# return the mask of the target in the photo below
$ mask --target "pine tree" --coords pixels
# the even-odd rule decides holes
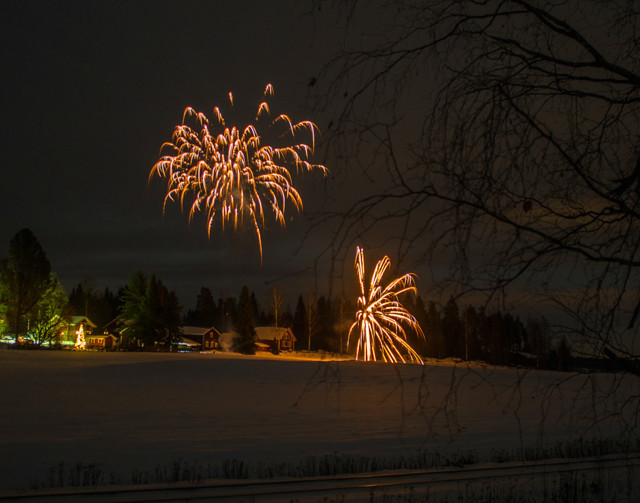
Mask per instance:
[[[238,303],[235,321],[235,329],[238,335],[235,341],[234,347],[234,351],[244,354],[255,354],[256,348],[256,342],[255,321],[250,293],[248,288],[245,284],[242,289]]]
[[[293,320],[292,325],[292,330],[297,340],[300,347],[303,347],[303,342],[307,333],[306,330],[306,309],[302,295],[298,297]]]
[[[422,326],[425,334],[426,344],[427,344],[426,353],[429,356],[437,358],[444,358],[447,354],[446,349],[446,345],[442,328],[442,322],[440,313],[434,301],[429,301],[427,309],[427,319],[426,324]]]
[[[464,359],[468,361],[478,358],[477,344],[478,346],[478,335],[477,337],[479,319],[478,314],[473,306],[469,305],[462,314],[462,326],[464,346]]]
[[[223,293],[219,298],[217,304],[217,313],[214,325],[219,330],[223,332],[228,332],[232,330],[236,316],[237,306],[236,300],[234,297],[230,297]]]
[[[175,342],[181,339],[182,333],[181,312],[182,308],[175,292],[168,290],[161,281],[152,276],[152,286],[150,294],[154,301],[155,310],[152,313],[153,317],[152,322],[155,334],[154,342],[158,342],[163,345],[169,347]]]
[[[452,295],[444,307],[442,314],[442,330],[445,340],[447,356],[460,357],[464,357],[464,348],[461,340],[462,336],[461,326],[458,307],[454,297]]]
[[[208,328],[214,326],[216,321],[217,311],[215,303],[210,289],[205,287],[201,287],[199,295],[197,297],[195,320],[198,326]]]
[[[114,294],[107,287],[103,292],[99,292],[91,279],[87,277],[72,289],[68,301],[68,313],[72,315],[83,315],[88,317],[96,326],[97,333],[101,333],[106,325],[114,319],[118,313],[118,303]]]
[[[122,332],[126,339],[125,345],[137,343],[142,343],[146,349],[152,349],[156,343],[169,345],[181,336],[181,308],[176,293],[168,291],[164,285],[152,275],[147,279],[143,272],[137,271],[130,279],[123,293],[119,319],[124,328]]]
[[[314,340],[313,348],[317,350],[317,345],[315,338],[318,328],[318,321],[319,317],[318,312],[318,303],[312,290],[310,288],[307,295],[306,325],[305,333],[307,342],[307,349],[310,351],[312,347],[312,337]]]
[[[123,345],[128,346],[136,344],[143,339],[146,329],[144,319],[144,315],[146,311],[146,303],[145,299],[147,278],[142,271],[136,271],[130,278],[123,292],[118,320],[122,327]]]

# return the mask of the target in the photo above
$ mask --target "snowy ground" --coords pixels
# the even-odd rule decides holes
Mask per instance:
[[[465,364],[391,365],[346,361],[314,360],[307,355],[250,357],[224,353],[205,354],[120,353],[0,350],[0,491],[47,483],[62,462],[67,467],[95,464],[107,480],[129,483],[133,473],[150,473],[179,461],[196,466],[215,466],[228,459],[270,463],[287,462],[334,453],[379,457],[412,456],[422,451],[445,453],[470,450],[483,453],[495,450],[551,445],[557,441],[622,438],[636,443],[639,429],[638,404],[640,378],[600,374],[584,375],[499,368]]]

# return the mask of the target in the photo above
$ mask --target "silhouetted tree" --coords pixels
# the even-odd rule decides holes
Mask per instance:
[[[503,318],[500,313],[495,312],[488,316],[488,343],[487,362],[494,364],[501,364],[506,363],[506,356],[508,349],[505,347],[506,343],[506,330]]]
[[[118,317],[125,346],[141,345],[146,350],[151,350],[158,344],[165,346],[169,346],[181,337],[182,333],[181,307],[177,295],[173,292],[169,292],[163,284],[152,275],[147,278],[140,270],[133,274],[124,290],[121,301],[120,312]]]
[[[282,320],[278,318],[280,318],[280,314],[283,308],[284,296],[281,289],[279,289],[275,284],[270,288],[269,303],[269,307],[271,311],[273,322],[275,327],[282,326]]]
[[[107,287],[102,293],[98,292],[95,286],[95,282],[87,277],[72,289],[69,298],[67,309],[68,315],[83,315],[88,317],[96,326],[97,333],[101,333],[104,327],[118,315],[118,308],[119,302],[115,295]]]
[[[462,333],[459,312],[456,300],[451,296],[444,307],[442,315],[442,331],[446,347],[447,356],[463,357],[464,353],[462,341]]]
[[[581,348],[593,355],[634,356],[638,347],[640,300],[637,289],[640,279],[640,149],[637,132],[640,113],[640,66],[638,62],[640,11],[636,2],[589,0],[432,0],[375,5],[332,2],[344,6],[348,19],[345,44],[314,81],[318,110],[334,112],[325,138],[332,140],[337,164],[342,160],[352,173],[359,165],[367,173],[357,190],[360,199],[345,198],[345,207],[337,211],[333,242],[349,246],[357,236],[354,229],[380,236],[380,226],[403,231],[382,234],[395,241],[401,253],[438,258],[447,256],[452,267],[449,279],[459,287],[491,295],[516,288],[549,300],[566,315],[563,332],[582,339]],[[358,25],[358,21],[394,16],[383,34]],[[559,276],[571,290],[556,287]],[[325,214],[322,222],[333,221]]]
[[[112,292],[109,288],[105,288],[101,295],[98,296],[94,307],[89,318],[96,324],[97,330],[101,332],[107,324],[116,318],[118,313],[119,300],[117,295]]]
[[[335,352],[339,351],[339,343],[336,331],[336,325],[334,307],[330,299],[324,296],[320,296],[317,301],[317,325],[316,348],[328,351]]]
[[[44,250],[31,230],[26,228],[19,231],[11,240],[9,244],[7,258],[0,262],[0,304],[4,310],[3,315],[7,331],[14,334],[17,342],[18,336],[27,334],[30,318],[36,315],[35,311],[39,303],[46,294],[55,290],[54,279],[51,274],[51,265]]]
[[[289,306],[287,306],[283,311],[280,316],[279,326],[285,327],[287,328],[291,328],[293,324],[293,319],[294,317]]]
[[[152,314],[154,323],[154,341],[158,342],[166,347],[170,347],[175,342],[180,341],[182,334],[182,321],[181,314],[182,308],[176,293],[167,289],[163,283],[152,275],[149,281],[148,292],[153,310]]]
[[[201,327],[210,327],[215,326],[217,312],[216,305],[211,292],[209,288],[201,287],[200,292],[197,297],[196,309],[195,312],[195,323]]]
[[[478,313],[473,306],[469,305],[463,313],[461,327],[463,332],[464,350],[464,360],[473,360],[478,358],[478,334],[480,329]]]
[[[305,329],[305,334],[306,346],[308,350],[316,349],[315,335],[317,334],[318,328],[319,317],[317,300],[313,292],[310,288],[307,294]]]
[[[257,326],[263,326],[268,324],[268,316],[266,312],[260,308],[260,305],[258,301],[254,291],[251,291],[250,295],[250,299],[256,325]]]
[[[335,319],[338,343],[339,353],[348,353],[347,342],[349,329],[355,318],[355,309],[352,303],[350,302],[341,295],[338,300],[334,303],[335,307]]]
[[[92,315],[93,308],[98,298],[96,283],[94,278],[86,274],[77,286],[73,288],[69,296],[69,308],[72,310],[71,315],[78,315],[87,316],[95,322]]]
[[[297,347],[300,349],[307,346],[305,337],[306,335],[306,325],[307,314],[306,309],[302,295],[301,294],[298,298],[294,314],[292,326],[292,330],[297,340]]]
[[[243,287],[239,298],[235,321],[235,330],[238,335],[234,342],[234,351],[245,354],[255,354],[256,348],[256,336],[255,327],[254,308],[248,288],[245,284]]]
[[[215,325],[218,330],[225,332],[231,331],[234,325],[234,321],[236,316],[237,304],[236,299],[223,294],[219,298],[217,304],[217,317]]]
[[[425,334],[426,348],[426,355],[435,358],[444,358],[447,354],[447,350],[446,343],[442,329],[442,323],[441,316],[434,301],[428,301],[426,321],[422,327]]]
[[[525,350],[534,355],[536,363],[536,368],[545,368],[549,353],[550,346],[549,337],[549,328],[545,318],[537,319],[530,318],[527,322],[526,326],[527,338],[527,342],[525,346]]]
[[[558,370],[563,371],[567,371],[571,370],[571,353],[568,345],[565,339],[563,338],[558,346],[557,350],[558,360]]]

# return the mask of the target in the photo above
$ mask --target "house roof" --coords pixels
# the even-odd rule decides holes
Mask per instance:
[[[91,321],[87,316],[83,316],[75,315],[74,316],[70,316],[66,317],[66,321],[71,325],[85,324],[90,326],[94,328],[98,326],[92,322]]]
[[[182,343],[192,347],[196,347],[201,345],[201,344],[191,339],[184,337],[182,337],[180,341]]]
[[[273,341],[275,340],[280,341],[285,336],[289,335],[293,341],[297,340],[291,329],[282,327],[255,327],[256,334],[258,340],[268,340]]]
[[[213,327],[205,327],[187,326],[183,326],[182,329],[184,336],[202,336],[212,331],[220,336],[220,333]]]

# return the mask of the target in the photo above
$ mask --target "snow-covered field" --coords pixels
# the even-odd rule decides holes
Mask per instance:
[[[227,354],[120,353],[0,350],[0,491],[51,483],[59,473],[77,465],[92,466],[106,482],[132,483],[178,462],[191,466],[214,467],[231,458],[265,466],[338,453],[379,458],[410,457],[422,452],[452,453],[473,450],[481,455],[494,451],[549,446],[562,441],[615,439],[638,443],[640,379],[629,375],[597,374],[583,375],[436,362],[426,365],[392,365],[347,361],[315,360],[307,356],[246,356]]]

